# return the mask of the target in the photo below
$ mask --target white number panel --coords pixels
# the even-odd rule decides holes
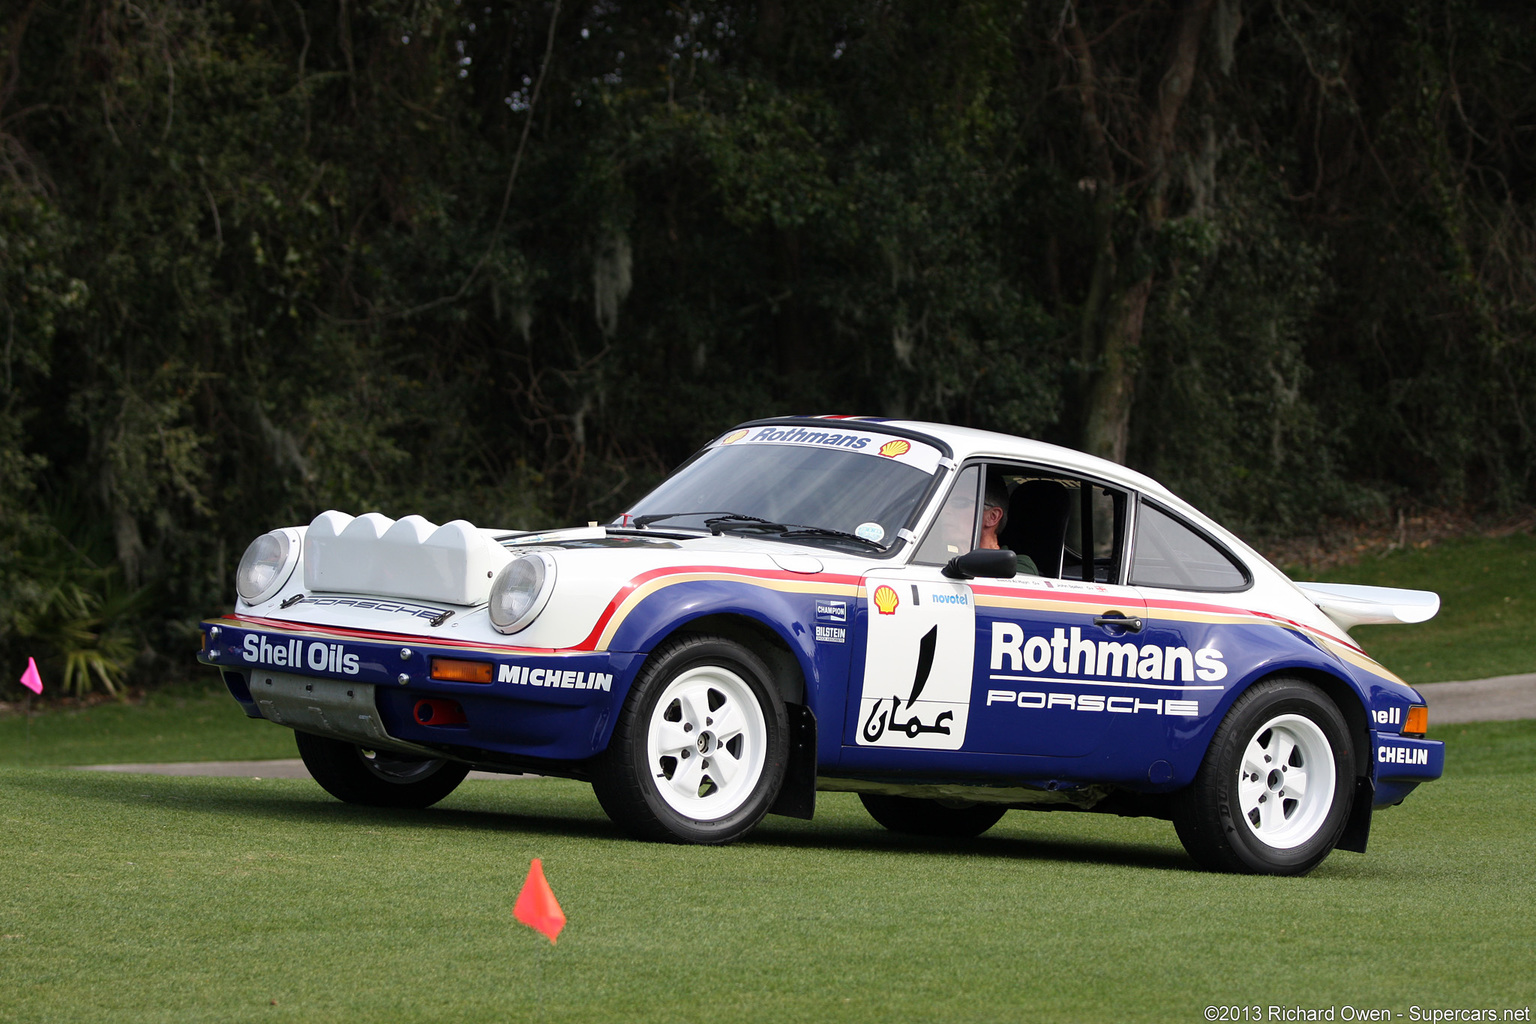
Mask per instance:
[[[910,576],[867,577],[868,639],[857,725],[857,744],[864,745],[958,751],[964,743],[970,705],[975,639],[975,613],[972,593],[967,585],[951,582],[914,582]]]

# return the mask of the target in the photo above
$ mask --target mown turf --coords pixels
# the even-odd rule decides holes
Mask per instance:
[[[1352,634],[1370,654],[1411,683],[1477,679],[1510,674],[1536,672],[1536,642],[1532,638],[1532,621],[1536,614],[1536,535],[1522,533],[1500,538],[1467,538],[1376,556],[1317,575],[1304,574],[1295,578],[1431,590],[1440,594],[1443,608],[1435,618],[1424,624],[1358,627]]]
[[[212,672],[206,686],[180,686],[152,692],[138,705],[113,702],[77,709],[58,708],[0,717],[0,764],[39,766],[231,759],[235,760],[297,757],[291,730],[247,718]]]
[[[0,890],[0,1021],[424,1021],[1201,1021],[1208,1003],[1317,1008],[1386,1007],[1408,1019],[1409,1008],[1522,1007],[1536,1003],[1530,822],[1536,819],[1536,721],[1448,729],[1448,775],[1378,817],[1368,855],[1337,853],[1304,880],[1217,876],[1194,870],[1165,822],[1086,815],[1013,813],[980,841],[948,844],[904,840],[880,831],[849,796],[823,795],[815,822],[772,818],[748,841],[724,849],[643,844],[618,837],[584,786],[557,780],[470,782],[434,811],[390,814],[334,803],[309,782],[162,778],[0,768],[0,857],[9,883]],[[571,921],[555,948],[511,919],[511,908],[531,857],[538,856]]]

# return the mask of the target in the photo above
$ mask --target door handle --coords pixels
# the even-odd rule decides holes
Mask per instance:
[[[1125,629],[1130,632],[1140,632],[1143,627],[1143,620],[1138,617],[1127,617],[1121,613],[1112,611],[1094,618],[1094,624],[1103,627],[1116,627]]]

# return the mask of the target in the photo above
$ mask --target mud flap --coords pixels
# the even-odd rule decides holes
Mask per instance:
[[[1351,813],[1336,845],[1338,849],[1365,854],[1370,829],[1374,800],[1375,785],[1371,777],[1359,777],[1357,783]]]
[[[768,813],[810,820],[813,816],[816,793],[816,720],[810,707],[788,702],[785,706],[790,726],[789,748],[784,780],[779,795]]]

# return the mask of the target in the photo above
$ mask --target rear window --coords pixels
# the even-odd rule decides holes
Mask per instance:
[[[1245,589],[1250,583],[1249,575],[1230,555],[1203,534],[1156,506],[1143,501],[1138,512],[1133,557],[1129,582],[1133,585],[1185,590],[1214,591],[1233,591]]]

